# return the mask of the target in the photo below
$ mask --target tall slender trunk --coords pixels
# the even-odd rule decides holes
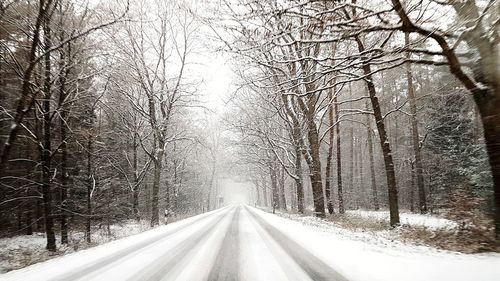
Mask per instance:
[[[333,100],[334,106],[336,127],[336,146],[337,168],[337,189],[338,201],[339,207],[338,205],[339,213],[341,214],[345,213],[344,200],[343,196],[342,175],[341,149],[340,128],[340,121],[339,123],[340,118],[339,113],[337,99],[337,95],[335,95]]]
[[[421,153],[417,119],[417,110],[414,91],[412,73],[410,62],[406,62],[406,73],[407,79],[408,97],[411,117],[410,118],[412,134],[412,143],[415,162],[415,171],[416,183],[418,191],[419,203],[419,209],[421,214],[427,213],[427,206],[424,182],[422,158]],[[409,33],[405,33],[405,45],[408,46],[410,42],[409,41]],[[410,54],[408,52],[406,56],[409,60]]]
[[[43,196],[37,198],[36,201],[35,215],[36,219],[36,231],[41,232],[44,228],[43,205]],[[40,184],[37,185],[35,189],[35,193],[39,195],[43,193],[41,184],[43,181],[43,166],[40,165],[37,169],[35,176]],[[35,128],[37,139],[43,139],[43,121],[38,118],[35,118]],[[37,145],[38,151],[39,162],[42,163],[42,161],[44,150],[43,145]]]
[[[65,109],[61,108],[61,112],[60,131],[62,143],[60,147],[61,149],[61,186],[60,190],[61,208],[60,225],[61,223],[61,244],[68,244],[68,231],[67,210],[68,184],[69,179],[68,172],[68,158],[67,137],[66,124],[65,126],[66,114]],[[65,90],[61,90],[62,93]]]
[[[411,173],[410,196],[410,212],[414,213],[415,211],[415,200],[414,196],[415,190],[415,183],[416,179],[414,163],[412,163],[411,166]]]
[[[366,202],[365,201],[365,197],[366,191],[364,184],[364,175],[363,162],[362,143],[358,138],[358,148],[357,152],[358,156],[357,158],[358,174],[358,184],[360,192],[360,194],[362,197],[362,203]],[[363,204],[363,209],[365,206],[365,204]]]
[[[348,180],[349,186],[347,190],[346,194],[348,198],[348,208],[350,207],[356,209],[357,207],[356,193],[354,183],[355,173],[354,169],[355,169],[354,165],[355,161],[354,150],[355,145],[354,128],[354,124],[350,120],[349,125],[348,135],[349,141],[349,166],[348,170],[349,176]],[[349,83],[349,99],[352,99],[353,95],[352,94],[352,90],[351,83]]]
[[[67,209],[68,185],[69,178],[68,171],[68,149],[67,145],[68,137],[66,128],[67,116],[68,111],[65,104],[67,96],[66,89],[66,80],[69,74],[69,67],[65,65],[66,61],[66,54],[63,49],[60,53],[60,66],[63,74],[60,77],[59,101],[60,119],[60,123],[59,121],[61,140],[62,142],[60,146],[61,154],[61,178],[60,197],[61,203],[60,207],[61,211],[60,219],[61,229],[61,244],[68,244],[68,232]],[[71,44],[68,43],[68,60],[71,59]],[[69,60],[68,65],[71,63]],[[62,41],[65,38],[61,38]]]
[[[363,72],[366,78],[365,79],[373,110],[376,124],[378,132],[383,155],[387,181],[390,217],[390,226],[398,226],[400,222],[399,217],[398,194],[394,165],[391,149],[386,130],[379,102],[376,93],[376,89],[373,80],[371,68],[370,64],[364,62],[362,65]],[[365,50],[363,43],[357,36],[356,40],[359,52],[363,53]]]
[[[92,151],[93,147],[92,145],[93,141],[92,140],[92,134],[93,133],[89,132],[87,143],[87,196],[86,200],[87,206],[87,214],[85,228],[85,235],[87,243],[91,243],[91,230],[92,208],[91,199],[92,197],[92,192],[94,183],[94,179],[92,171]]]
[[[27,203],[25,207],[26,225],[26,235],[32,235],[33,233],[32,219],[33,217],[33,206],[34,200],[32,199],[27,199],[26,201]],[[33,177],[36,171],[36,165],[27,165],[26,169],[26,173],[31,181],[36,182]],[[32,147],[29,143],[28,146],[26,150],[26,159],[34,159],[33,155],[32,154]],[[27,188],[25,192],[25,196],[28,198],[35,195],[36,194],[33,189],[34,188],[29,187],[31,188]]]
[[[375,173],[374,157],[373,144],[372,136],[371,121],[371,116],[367,115],[366,114],[367,134],[368,149],[369,157],[370,169],[371,189],[372,195],[372,199],[374,210],[379,210],[378,194],[377,189]]]
[[[56,251],[56,247],[52,210],[52,186],[51,188],[52,175],[51,158],[52,160],[51,143],[51,63],[50,53],[47,53],[44,58],[45,68],[43,112],[43,120],[44,136],[43,141],[42,164],[43,173],[42,174],[42,191],[45,225],[45,229],[47,237],[47,250],[52,251]],[[51,48],[51,34],[50,25],[47,21],[44,25],[44,50],[47,51]]]
[[[282,210],[287,210],[286,196],[285,191],[285,171],[283,167],[280,167],[279,172],[279,190],[280,202],[280,206]]]
[[[302,160],[301,149],[298,143],[296,143],[295,146],[295,173],[297,177],[295,180],[296,193],[297,207],[298,212],[302,214],[304,213],[304,192],[302,174]],[[300,133],[300,127],[299,129],[299,135]]]
[[[134,216],[136,220],[136,221],[140,221],[139,206],[139,184],[138,163],[138,155],[137,151],[138,145],[137,134],[138,133],[134,132],[133,141],[133,175],[134,181],[133,196],[132,203]]]
[[[355,208],[357,207],[356,200],[354,197],[356,193],[355,191],[354,182],[355,169],[354,164],[355,161],[354,152],[355,141],[354,136],[354,130],[352,122],[349,127],[349,135],[348,133],[349,139],[349,187],[346,193],[347,193],[348,197],[348,203],[349,203],[347,207]]]
[[[325,194],[327,202],[327,208],[330,215],[334,213],[333,201],[331,189],[331,185],[332,175],[331,176],[332,169],[331,165],[332,161],[334,141],[334,131],[333,124],[334,126],[333,111],[333,97],[332,92],[335,93],[335,88],[332,88],[328,93],[328,97],[329,103],[328,107],[329,135],[329,143],[327,156],[326,160],[325,177]]]

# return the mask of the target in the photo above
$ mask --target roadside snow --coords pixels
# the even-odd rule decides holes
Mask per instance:
[[[56,235],[57,252],[52,253],[45,250],[46,240],[44,233],[35,233],[32,235],[24,235],[0,239],[0,274],[19,269],[23,270],[38,266],[38,263],[44,262],[49,263],[56,260],[67,257],[71,257],[74,253],[87,252],[96,249],[98,253],[102,253],[103,257],[107,252],[102,250],[101,244],[112,245],[121,241],[130,241],[126,243],[133,243],[139,241],[143,238],[153,237],[171,229],[178,227],[190,222],[192,218],[188,218],[181,221],[170,223],[164,226],[160,226],[154,229],[150,229],[149,222],[144,221],[138,222],[132,220],[120,225],[111,225],[109,231],[105,226],[92,231],[91,244],[86,243],[84,233],[75,231],[70,233],[70,242],[68,246],[60,244],[60,237]],[[111,247],[108,249],[120,249],[120,247],[116,248]],[[144,233],[144,235],[136,235],[136,234]]]
[[[500,281],[500,254],[477,254],[471,255],[439,250],[427,247],[410,245],[376,236],[372,233],[363,233],[355,232],[338,227],[333,223],[311,217],[292,216],[288,219],[277,216],[251,207],[253,211],[315,255],[324,261],[350,281],[444,281],[448,280],[461,281],[479,280],[484,281]]]
[[[25,267],[32,264],[44,261],[60,256],[75,252],[79,250],[105,243],[121,238],[140,233],[150,229],[149,222],[144,221],[138,222],[132,220],[120,225],[111,225],[109,230],[105,227],[94,230],[91,235],[92,244],[86,244],[85,239],[84,232],[78,232],[74,231],[70,232],[68,245],[60,245],[60,236],[56,236],[57,252],[53,253],[45,251],[46,241],[46,237],[44,233],[33,233],[33,235],[22,235],[9,238],[0,238],[0,273],[4,273],[13,270]]]
[[[419,226],[435,230],[442,229],[454,229],[459,225],[454,221],[443,218],[435,216],[409,213],[400,213],[400,220],[402,225]],[[345,213],[352,215],[368,219],[383,221],[389,221],[389,211],[380,211],[358,210],[349,210]]]

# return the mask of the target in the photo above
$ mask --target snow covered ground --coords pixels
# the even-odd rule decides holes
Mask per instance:
[[[393,281],[432,281],[461,280],[500,281],[500,254],[483,254],[469,255],[404,244],[368,233],[355,232],[338,227],[334,223],[310,217],[293,216],[289,219],[246,206],[231,206],[167,225],[139,234],[1,275],[0,280],[191,280],[280,280]]]
[[[455,229],[458,225],[457,223],[451,220],[446,219],[431,215],[427,215],[408,213],[400,213],[400,221],[402,225],[418,226],[427,228],[435,230],[442,229]],[[349,210],[345,212],[350,215],[356,216],[368,219],[382,221],[389,221],[389,211],[381,211],[359,210]]]
[[[12,270],[17,269],[39,262],[48,260],[56,256],[60,256],[75,252],[79,250],[105,243],[121,238],[140,233],[150,229],[149,222],[145,221],[139,222],[132,220],[120,225],[110,225],[110,231],[105,227],[100,228],[92,231],[91,244],[89,245],[86,243],[84,233],[80,232],[72,231],[69,237],[70,241],[69,246],[61,245],[59,236],[55,237],[58,249],[56,253],[45,252],[46,240],[44,233],[35,233],[32,235],[21,235],[8,238],[0,238],[0,274]]]
[[[419,281],[423,280],[430,281],[444,281],[448,280],[461,281],[479,280],[484,281],[500,281],[500,254],[496,253],[484,254],[463,254],[455,252],[445,251],[423,246],[408,245],[369,233],[355,232],[338,227],[333,223],[311,217],[293,216],[289,219],[267,213],[260,210],[254,210],[261,216],[283,232],[330,265],[349,280],[383,281]]]

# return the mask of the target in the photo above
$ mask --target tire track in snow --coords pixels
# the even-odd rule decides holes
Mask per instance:
[[[225,235],[213,266],[208,278],[209,281],[225,281],[240,280],[240,250],[239,227],[239,219],[241,210],[241,206],[238,206],[232,219],[228,230]]]
[[[248,211],[257,223],[272,237],[293,260],[307,273],[312,280],[319,281],[348,281],[347,279],[321,260],[306,249],[280,231],[249,208],[245,206],[245,210]]]
[[[187,237],[182,242],[178,244],[172,249],[161,256],[154,262],[150,264],[144,269],[125,280],[132,281],[138,280],[143,281],[154,281],[163,280],[168,274],[181,260],[200,244],[202,244],[207,237],[212,233],[226,216],[234,216],[235,212],[230,211],[216,219],[215,222],[209,224],[192,235]]]
[[[107,266],[110,264],[129,256],[143,249],[144,248],[160,242],[165,239],[169,238],[169,236],[175,233],[191,226],[202,220],[211,218],[224,211],[227,208],[223,208],[207,216],[203,216],[194,220],[187,224],[158,235],[149,238],[125,249],[121,250],[109,255],[104,258],[98,259],[69,273],[61,275],[51,280],[56,281],[60,281],[75,280],[83,278],[87,275]]]

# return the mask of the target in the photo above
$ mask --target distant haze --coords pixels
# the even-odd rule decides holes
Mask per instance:
[[[224,205],[235,204],[246,204],[253,205],[250,193],[250,189],[252,186],[252,184],[248,182],[238,182],[229,178],[225,178],[220,180],[221,193],[224,198]]]

